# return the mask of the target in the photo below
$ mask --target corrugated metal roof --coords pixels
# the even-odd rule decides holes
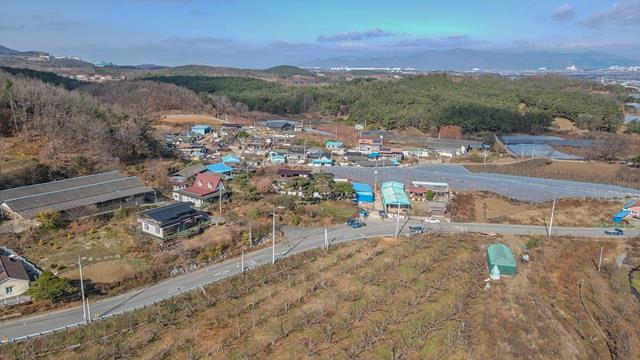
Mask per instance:
[[[404,189],[404,185],[401,183],[393,181],[382,183],[381,188],[381,193],[384,206],[393,205],[410,206],[411,204],[410,200],[407,195]]]
[[[41,187],[33,186],[26,190],[15,189],[13,197],[3,201],[11,210],[25,217],[32,217],[45,210],[52,210],[63,211],[116,199],[153,192],[153,189],[144,185],[141,180],[135,177],[127,177],[115,171],[108,176],[94,176],[88,181],[61,181],[65,184],[43,183]],[[22,195],[17,197],[14,195]]]
[[[370,184],[353,182],[352,185],[353,188],[355,192],[364,193],[371,193],[373,192],[372,187],[369,185]]]
[[[208,170],[206,166],[201,164],[197,164],[189,167],[187,167],[175,173],[174,176],[181,176],[187,178],[189,178],[197,174]]]
[[[147,217],[157,222],[162,223],[169,221],[184,215],[197,212],[193,207],[194,204],[190,202],[181,202],[172,204],[149,210],[140,213],[139,216],[141,219]]]
[[[32,185],[9,189],[0,191],[0,203],[4,202],[7,200],[27,196],[46,193],[59,190],[69,189],[81,186],[99,183],[111,180],[124,178],[124,175],[116,171],[103,173],[73,178]]]

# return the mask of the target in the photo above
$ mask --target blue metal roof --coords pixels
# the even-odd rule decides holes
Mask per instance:
[[[241,160],[233,155],[229,154],[222,157],[222,162],[225,163],[239,163],[240,161]]]
[[[622,210],[616,214],[612,217],[612,222],[619,223],[627,216],[628,216],[630,212],[627,210]]]
[[[410,200],[407,195],[404,189],[404,185],[401,183],[393,181],[382,183],[381,188],[380,187],[383,203],[386,206],[391,205],[410,206],[411,204]]]
[[[217,163],[208,165],[206,166],[207,170],[212,171],[210,172],[223,173],[221,174],[229,173],[234,169],[232,168],[221,162],[222,163]]]
[[[372,188],[369,184],[365,183],[360,183],[354,182],[353,181],[352,186],[355,192],[356,192],[367,193],[365,192],[371,193],[373,192]]]

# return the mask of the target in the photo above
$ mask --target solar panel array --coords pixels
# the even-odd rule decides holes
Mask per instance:
[[[327,171],[338,177],[373,184],[376,170],[377,174],[378,187],[383,181],[396,181],[408,184],[415,181],[448,182],[453,190],[464,191],[485,191],[495,193],[514,200],[539,203],[549,201],[555,198],[586,198],[619,199],[633,197],[640,197],[640,190],[612,185],[540,178],[516,176],[490,173],[474,173],[459,165],[423,165],[414,167],[384,167],[372,168],[350,167],[330,167]]]

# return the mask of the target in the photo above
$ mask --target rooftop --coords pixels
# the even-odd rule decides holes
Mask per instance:
[[[180,217],[184,215],[197,212],[193,207],[193,203],[189,202],[180,202],[172,204],[149,210],[140,213],[139,216],[141,218],[148,218],[156,222],[161,223],[165,223],[172,220]]]
[[[383,182],[380,189],[384,206],[393,205],[410,206],[411,204],[410,200],[407,195],[404,189],[404,185],[401,183],[393,181],[388,182]]]
[[[135,195],[153,192],[153,189],[144,185],[141,180],[136,177],[127,177],[117,171],[109,172],[57,181],[27,186],[0,191],[0,203],[4,203],[13,211],[25,217],[32,217],[45,210],[63,211],[107,201]]]
[[[17,279],[30,281],[29,277],[23,265],[19,260],[2,255],[0,255],[0,282],[1,282],[7,279]]]

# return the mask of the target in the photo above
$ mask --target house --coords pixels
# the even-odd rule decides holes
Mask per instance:
[[[284,154],[284,153],[276,151],[271,151],[269,154],[269,159],[272,164],[282,164],[286,163],[286,158]]]
[[[23,294],[29,289],[30,278],[22,262],[17,258],[0,255],[0,301]]]
[[[629,214],[633,217],[640,218],[640,200],[634,200],[629,202],[624,205],[623,210],[629,211]]]
[[[212,203],[218,201],[222,198],[228,198],[231,192],[227,190],[220,175],[212,172],[206,172],[198,174],[197,175],[194,182],[191,186],[183,188],[174,188],[172,198],[177,201],[184,202],[191,202],[198,207],[201,207],[208,203]]]
[[[259,138],[254,137],[247,142],[244,147],[244,152],[254,154],[261,155],[265,154],[270,145],[269,139]]]
[[[394,160],[399,161],[403,160],[404,156],[400,148],[384,148],[384,147],[379,150],[378,154],[380,159],[390,160]]]
[[[359,138],[358,141],[358,151],[363,153],[368,154],[375,151],[379,151],[382,148],[383,144],[383,139],[381,138]]]
[[[0,191],[0,219],[3,215],[29,219],[35,218],[39,213],[47,211],[57,211],[61,213],[63,219],[73,219],[85,216],[108,212],[118,209],[156,201],[156,190],[146,186],[139,178],[132,176],[126,176],[117,171],[103,173],[15,188]]]
[[[213,164],[206,165],[206,167],[207,171],[215,173],[222,174],[228,176],[230,176],[234,169],[222,162]]]
[[[386,211],[389,212],[393,211],[397,209],[407,209],[411,208],[411,203],[405,191],[403,184],[395,181],[391,181],[389,182],[383,182],[380,188],[382,199],[383,204]]]
[[[359,203],[374,203],[374,194],[372,189],[370,185],[365,183],[359,183],[353,182],[352,186],[355,192],[356,200]]]
[[[323,166],[329,166],[333,165],[333,160],[330,158],[324,155],[322,157],[314,159],[311,160],[311,165],[314,166],[318,167]]]
[[[195,134],[202,135],[206,135],[212,133],[213,131],[212,127],[208,125],[196,125],[191,128],[191,132]]]
[[[173,174],[170,179],[176,183],[183,183],[194,178],[197,174],[202,173],[207,171],[207,167],[202,164],[197,164],[190,166],[186,167],[179,171]]]
[[[291,148],[286,152],[285,156],[288,163],[297,164],[303,164],[305,163],[307,158],[307,154],[305,150],[302,148]]]
[[[288,120],[284,119],[280,119],[276,120],[267,120],[263,122],[263,125],[272,130],[281,132],[285,132],[292,131],[297,129],[301,129],[301,124],[295,121]]]
[[[342,156],[347,162],[366,161],[368,157],[364,154],[360,152],[356,151],[346,151]]]
[[[331,152],[340,154],[344,153],[344,143],[340,141],[327,141],[325,144],[325,148]]]
[[[416,201],[425,201],[429,200],[447,203],[450,201],[451,194],[450,187],[448,183],[433,182],[413,181],[412,186],[408,189],[411,200]],[[432,199],[428,199],[429,196]]]
[[[423,158],[424,158],[429,156],[429,152],[427,149],[416,147],[406,147],[408,148],[404,148],[401,150],[402,154],[406,157]]]
[[[312,172],[307,170],[291,169],[282,169],[284,168],[278,169],[277,174],[277,175],[283,178],[303,177],[307,178],[311,176]]]
[[[238,164],[241,162],[239,157],[237,157],[231,154],[227,154],[222,157],[222,163],[227,164]]]
[[[191,202],[180,202],[145,211],[140,213],[137,220],[141,225],[141,232],[166,240],[181,236],[186,236],[200,232],[204,228],[210,224],[210,218],[206,213],[196,210]]]
[[[221,123],[220,130],[222,131],[231,132],[235,132],[242,129],[245,126],[241,124],[229,123],[223,123],[222,125]]]

